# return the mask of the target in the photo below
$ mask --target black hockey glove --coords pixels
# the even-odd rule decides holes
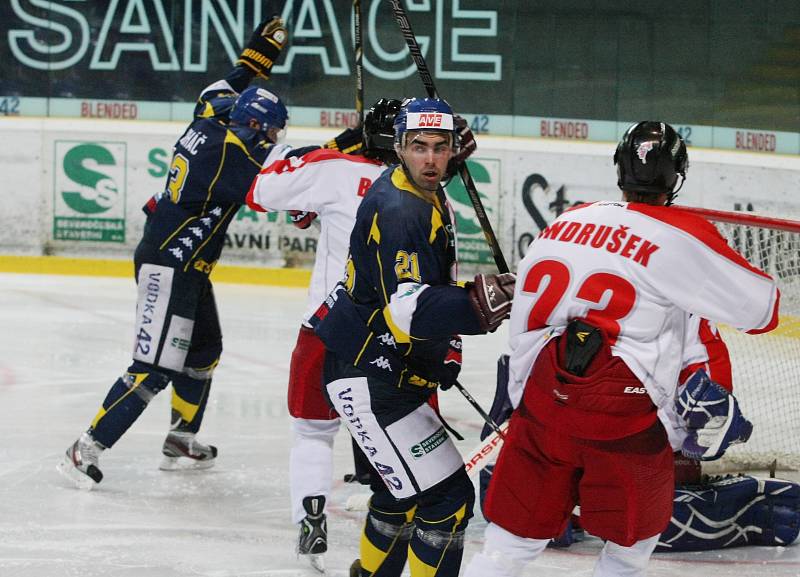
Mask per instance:
[[[462,338],[458,335],[453,335],[450,340],[448,352],[443,362],[444,368],[444,377],[439,387],[440,390],[447,391],[457,381],[462,365]]]
[[[503,274],[476,275],[473,283],[468,283],[469,298],[481,326],[485,332],[494,332],[505,319],[509,318],[513,299],[516,276],[512,273],[501,273]]]
[[[254,31],[235,64],[245,66],[250,69],[261,78],[267,79],[275,62],[280,54],[288,38],[288,34],[282,19],[278,16],[274,16],[262,22]]]
[[[289,210],[288,213],[292,224],[299,229],[303,230],[308,228],[317,216],[317,213],[310,211]]]
[[[457,152],[451,159],[448,164],[447,174],[450,179],[457,173],[460,166],[475,152],[477,145],[475,138],[466,119],[458,115],[454,115],[454,126],[457,136]]]
[[[334,138],[323,145],[323,148],[335,150],[347,154],[360,154],[363,150],[363,144],[362,129],[360,125],[356,127],[346,129]]]

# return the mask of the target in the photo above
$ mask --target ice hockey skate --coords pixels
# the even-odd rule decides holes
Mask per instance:
[[[327,531],[326,516],[324,512],[325,496],[312,496],[304,498],[302,503],[307,515],[300,523],[300,531],[297,549],[298,556],[306,558],[314,569],[325,575],[324,554],[327,550]]]
[[[103,479],[103,475],[98,466],[99,455],[105,448],[95,441],[89,432],[84,432],[66,451],[64,458],[56,467],[59,473],[74,483],[79,489],[90,490]]]
[[[167,435],[162,448],[163,457],[158,469],[166,471],[193,470],[206,469],[214,466],[218,448],[212,445],[206,445],[196,440],[195,433],[186,431],[173,430]]]

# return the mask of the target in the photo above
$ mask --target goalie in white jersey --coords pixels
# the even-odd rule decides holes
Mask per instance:
[[[643,576],[659,535],[671,519],[673,488],[673,453],[656,410],[676,402],[676,390],[691,313],[753,333],[770,331],[777,326],[779,294],[775,281],[732,250],[710,222],[669,206],[689,164],[684,143],[671,126],[658,122],[640,122],[630,127],[619,144],[614,157],[624,201],[590,203],[564,213],[539,234],[519,265],[510,326],[510,386],[513,403],[518,405],[487,492],[485,509],[492,522],[487,528],[483,552],[472,558],[466,576],[516,576],[565,528],[576,500],[580,498],[582,523],[588,532],[607,541],[594,572],[595,577]],[[724,434],[711,445],[701,446],[713,434],[696,427],[693,448],[700,452],[715,452],[749,435],[749,426],[730,397],[731,414],[722,416]],[[687,421],[695,417],[690,410],[678,410]]]
[[[300,525],[298,553],[309,556],[311,564],[320,570],[325,567],[321,555],[328,549],[324,507],[331,490],[333,471],[333,441],[339,426],[339,417],[329,405],[322,392],[322,367],[325,349],[323,344],[310,327],[308,320],[344,275],[350,236],[357,210],[365,193],[387,166],[397,162],[393,147],[394,119],[401,106],[401,100],[381,99],[366,113],[363,132],[364,156],[349,155],[322,149],[277,162],[263,169],[255,179],[247,200],[250,207],[259,211],[290,210],[302,229],[319,215],[321,228],[305,313],[291,361],[288,394],[289,411],[292,418],[293,440],[289,466],[292,520]]]

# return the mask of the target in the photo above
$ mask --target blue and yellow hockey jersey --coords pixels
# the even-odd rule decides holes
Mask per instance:
[[[465,287],[457,285],[455,277],[456,247],[454,230],[448,205],[441,188],[436,195],[419,191],[407,178],[401,167],[395,167],[383,173],[368,191],[359,208],[350,240],[350,254],[344,283],[331,295],[319,316],[316,331],[327,347],[341,359],[396,386],[411,385],[430,387],[439,379],[451,336],[455,334],[478,334],[482,332]]]
[[[229,126],[228,121],[231,109],[238,95],[250,82],[252,74],[238,66],[226,78],[208,86],[201,94],[196,105],[194,120],[175,144],[172,161],[164,191],[154,196],[143,208],[148,215],[142,243],[157,253],[160,264],[188,271],[193,269],[209,274],[222,250],[226,229],[244,201],[250,186],[269,154],[276,148],[255,131]]]

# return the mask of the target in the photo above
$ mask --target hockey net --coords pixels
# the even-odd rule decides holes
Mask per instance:
[[[738,470],[800,470],[800,222],[754,215],[750,213],[717,211],[705,209],[686,209],[702,216],[714,223],[732,247],[754,265],[768,273],[778,281],[781,292],[780,321],[777,330],[761,335],[749,335],[722,325],[720,329],[729,350],[732,362],[734,391],[744,413],[755,425],[748,443],[732,447],[719,462],[704,463],[704,471],[715,472]]]

